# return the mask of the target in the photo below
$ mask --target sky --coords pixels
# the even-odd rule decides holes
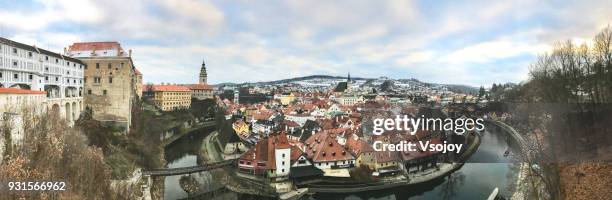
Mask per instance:
[[[233,0],[217,1],[177,0],[107,0],[103,1],[81,0],[77,1],[63,0],[0,0],[0,36],[57,52],[75,42],[119,41],[124,49],[131,49],[135,65],[143,74],[145,82],[160,83],[196,83],[202,61],[206,62],[209,83],[266,81],[310,75],[328,75],[345,76],[350,72],[352,77],[376,78],[382,76],[393,78],[415,78],[427,82],[487,86],[493,83],[519,82],[528,80],[528,67],[538,56],[550,50],[556,41],[570,40],[582,43],[587,42],[602,29],[612,23],[612,1],[423,1],[397,0],[363,1],[359,0],[321,1],[292,0],[274,1]]]

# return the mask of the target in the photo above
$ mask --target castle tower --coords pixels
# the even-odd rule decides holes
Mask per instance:
[[[200,72],[199,79],[199,84],[207,84],[207,75],[206,71],[205,62],[203,61]]]
[[[234,102],[235,104],[239,104],[239,98],[240,92],[239,94],[239,89],[235,89],[237,90],[234,90]]]

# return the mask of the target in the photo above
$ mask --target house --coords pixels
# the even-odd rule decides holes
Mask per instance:
[[[260,140],[255,146],[244,153],[238,160],[238,171],[242,173],[264,176],[267,170],[268,152],[268,142],[265,140]]]
[[[308,114],[286,114],[285,117],[286,120],[297,122],[300,125],[298,126],[302,126],[307,122],[305,121],[311,120],[315,120],[315,117]]]
[[[309,161],[306,154],[297,146],[292,146],[284,132],[280,133],[258,141],[254,148],[250,149],[238,159],[238,164],[239,172],[266,177],[274,181],[282,181],[290,176],[297,178],[306,178],[312,176],[319,176],[323,174],[320,170],[313,170],[311,161]],[[291,171],[296,170],[295,173]]]
[[[302,184],[307,183],[311,181],[315,181],[319,178],[323,176],[324,172],[311,164],[313,163],[309,161],[306,154],[301,149],[296,146],[291,146],[291,160],[290,177],[295,184]]]
[[[423,149],[417,144],[417,151],[404,151],[400,152],[400,157],[401,161],[405,168],[408,173],[413,173],[431,168],[438,167],[438,163],[444,158],[441,152],[435,151],[431,151]],[[429,140],[430,144],[442,144],[441,140],[437,138],[432,139],[423,140],[421,141],[425,141]],[[419,141],[415,137],[403,136],[406,137],[406,141],[410,141],[415,142]]]
[[[249,125],[242,120],[243,119],[239,119],[232,123],[232,127],[235,132],[240,138],[244,139],[250,136],[250,134]]]
[[[309,159],[313,162],[314,166],[320,169],[341,168],[349,168],[354,166],[355,162],[355,157],[349,153],[347,151],[342,145],[340,145],[336,139],[336,135],[326,132],[328,131],[323,131],[314,134],[306,140],[305,145],[305,151]]]
[[[252,124],[253,132],[255,133],[267,135],[271,133],[275,126],[275,122],[270,120],[257,120]]]
[[[340,105],[338,104],[332,104],[327,110],[327,111],[326,115],[329,116],[334,116],[340,114],[342,114],[342,109]]]
[[[358,167],[362,166],[366,166],[372,169],[374,169],[375,165],[374,155],[374,151],[373,147],[364,140],[360,138],[357,135],[353,134],[350,137],[349,135],[346,143],[346,147],[349,152],[355,157],[356,157],[356,166]]]
[[[375,151],[374,154],[374,170],[373,174],[374,176],[378,176],[390,174],[395,174],[401,171],[401,160],[399,157],[399,152],[393,151]]]
[[[242,152],[246,152],[248,150],[236,132],[232,130],[224,133],[220,131],[217,137],[217,144],[222,151],[225,155],[237,154]]]

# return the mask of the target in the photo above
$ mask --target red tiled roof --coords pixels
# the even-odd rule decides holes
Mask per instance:
[[[102,50],[117,50],[121,49],[121,47],[119,43],[115,41],[109,41],[107,42],[85,42],[73,43],[73,44],[69,46],[69,51],[88,51],[97,50],[95,51]]]
[[[190,85],[185,85],[192,90],[213,90],[213,89],[210,85],[206,84],[188,84]]]
[[[0,88],[0,94],[45,94],[48,92],[44,91],[40,91],[30,90],[15,88]]]
[[[397,151],[375,151],[374,154],[375,158],[377,163],[382,163],[394,161],[398,161],[399,159],[399,155]]]
[[[297,122],[289,120],[285,120],[285,124],[290,127],[298,127],[300,126]]]
[[[291,153],[290,159],[291,161],[295,161],[298,160],[301,155],[303,155],[303,151],[298,147],[296,146],[291,146],[290,154]]]
[[[189,91],[191,90],[187,87],[178,85],[144,85],[143,88],[143,90],[162,91]],[[151,87],[153,88],[148,88]]]
[[[258,113],[257,113],[252,116],[254,118],[252,119],[259,120],[265,120],[269,119],[272,115],[272,113],[270,112],[260,112]]]
[[[306,152],[307,156],[315,162],[338,161],[347,160],[351,160],[355,158],[352,155],[346,151],[346,149],[337,142],[334,134],[324,131],[315,134],[308,138],[306,142]]]
[[[417,151],[404,151],[400,152],[402,160],[406,161],[416,159],[433,155],[441,153],[442,152],[436,151],[431,151],[428,149],[423,149],[419,146],[421,145],[417,145]],[[430,144],[442,144],[441,140],[438,138],[434,138],[428,141],[430,141]]]
[[[367,142],[360,138],[356,135],[352,135],[348,137],[347,138],[346,147],[354,156],[358,157],[361,153],[368,152],[374,152],[374,150],[372,146],[367,143]]]

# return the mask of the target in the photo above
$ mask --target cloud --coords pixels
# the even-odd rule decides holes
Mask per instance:
[[[471,45],[450,53],[443,57],[442,61],[450,63],[485,63],[500,59],[504,59],[509,58],[523,54],[527,54],[536,55],[549,49],[548,45],[538,44],[530,44],[521,42],[517,42],[501,40],[495,41],[488,41]]]
[[[92,2],[88,0],[79,1],[61,0],[56,1],[46,0],[41,0],[36,2],[42,5],[43,9],[35,10],[20,10],[0,9],[0,25],[20,31],[27,31],[38,30],[46,28],[52,24],[57,23],[68,23],[73,22],[78,24],[91,23],[95,23],[102,19],[101,13],[97,10]]]
[[[373,25],[375,26],[366,27],[358,31],[354,32],[334,38],[330,41],[329,45],[335,46],[339,46],[348,44],[352,44],[360,42],[367,41],[384,36],[388,31],[386,27],[379,25]]]
[[[289,0],[271,4],[252,1],[141,0],[73,1],[36,0],[31,2],[0,3],[0,26],[5,37],[46,48],[56,52],[76,41],[98,41],[117,40],[127,49],[133,49],[136,66],[140,68],[147,82],[178,82],[195,81],[202,59],[206,59],[211,83],[271,80],[314,74],[344,75],[349,71],[356,76],[368,77],[387,76],[398,78],[415,78],[433,82],[454,83],[478,85],[496,82],[519,81],[526,79],[527,67],[535,55],[547,51],[554,41],[568,39],[587,42],[604,26],[612,22],[612,2],[586,2],[500,1],[475,0],[468,3],[438,1],[431,2],[392,0],[374,2],[363,0],[317,1]]]
[[[432,51],[424,51],[420,52],[415,52],[411,53],[406,56],[400,58],[396,60],[396,62],[397,64],[402,66],[409,65],[416,63],[420,63],[430,61],[434,56],[434,52]]]

